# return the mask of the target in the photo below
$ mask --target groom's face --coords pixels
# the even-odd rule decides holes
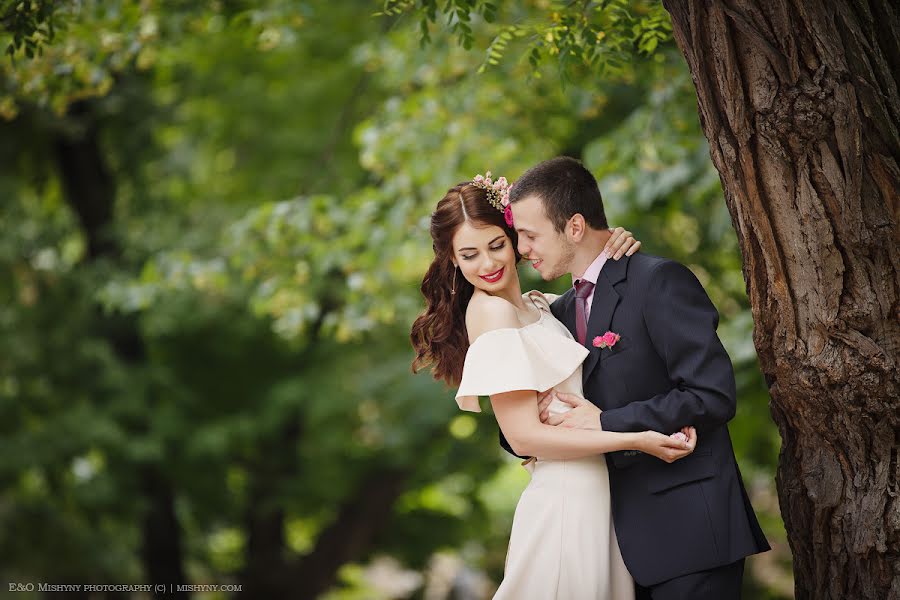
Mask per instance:
[[[542,202],[538,196],[529,196],[512,204],[514,225],[518,233],[518,249],[520,254],[529,261],[545,281],[550,281],[570,272],[575,252],[575,244],[566,235],[555,230],[553,224],[547,216]]]

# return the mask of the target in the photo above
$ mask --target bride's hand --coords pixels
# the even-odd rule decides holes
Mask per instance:
[[[667,435],[652,431],[646,431],[642,433],[642,446],[639,450],[652,455],[668,463],[686,457],[694,450],[697,440],[696,430],[692,427],[685,427],[679,433],[684,434],[687,440],[682,440],[681,436]]]
[[[609,230],[612,235],[604,247],[604,252],[615,260],[619,260],[624,255],[630,256],[637,252],[641,246],[641,242],[635,239],[631,231],[627,231],[622,227],[618,227],[614,229],[610,228]]]

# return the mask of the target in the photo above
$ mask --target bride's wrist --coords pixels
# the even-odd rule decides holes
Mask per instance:
[[[638,451],[645,452],[647,447],[648,439],[648,432],[644,431],[635,433],[635,443],[633,449]]]

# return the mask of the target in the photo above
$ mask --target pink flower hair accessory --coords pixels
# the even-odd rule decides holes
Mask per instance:
[[[602,348],[613,347],[619,340],[621,336],[613,331],[608,331],[602,335],[604,336],[597,336],[593,339],[592,344],[595,347]]]
[[[513,227],[513,218],[509,202],[509,192],[511,185],[505,177],[499,177],[495,182],[492,178],[491,172],[487,171],[483,177],[480,173],[474,177],[472,183],[473,186],[483,189],[487,192],[487,198],[493,207],[502,212],[507,225]]]

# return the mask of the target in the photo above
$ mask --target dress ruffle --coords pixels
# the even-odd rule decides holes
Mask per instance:
[[[564,381],[578,369],[589,353],[588,349],[570,338],[564,336],[538,322],[519,328],[502,328],[489,331],[479,336],[469,348],[466,355],[462,379],[455,398],[461,410],[474,412],[481,412],[477,397],[518,390],[545,391]],[[540,319],[551,318],[547,315]]]

